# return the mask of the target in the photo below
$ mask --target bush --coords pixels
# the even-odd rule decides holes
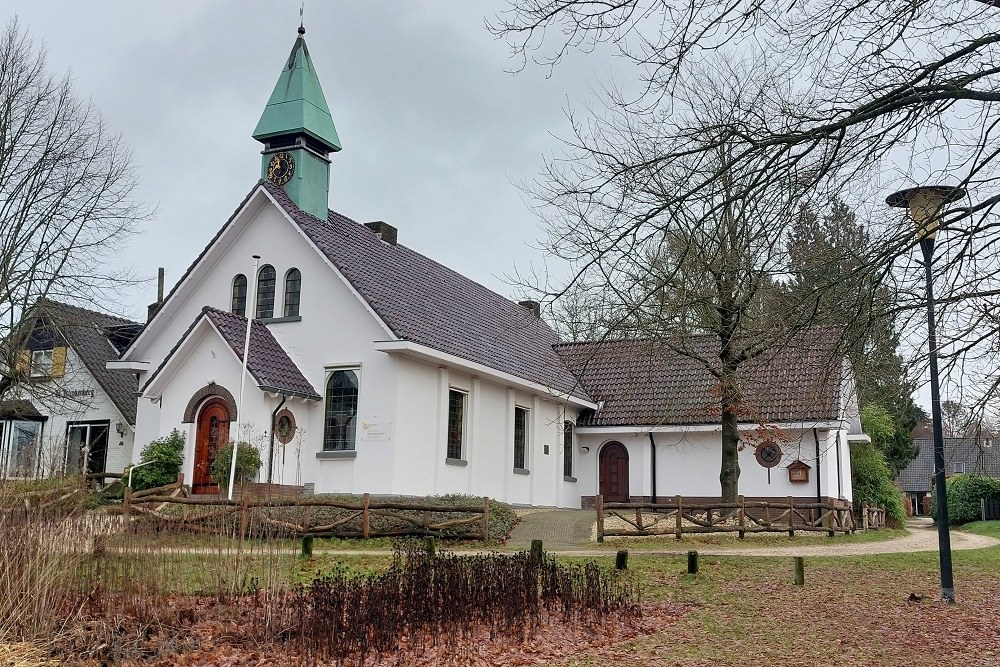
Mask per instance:
[[[262,465],[261,455],[258,448],[246,442],[238,442],[238,449],[235,480],[236,484],[241,484],[255,480]],[[233,443],[231,442],[219,449],[213,462],[211,473],[212,477],[221,488],[228,490],[231,468]]]
[[[893,527],[902,526],[905,521],[905,512],[902,494],[893,482],[893,477],[884,455],[873,444],[865,443],[851,446],[851,461],[853,493],[855,510],[859,511],[863,503],[885,506],[889,525]]]
[[[132,485],[134,490],[141,490],[166,485],[176,481],[182,465],[185,440],[183,435],[175,428],[168,436],[152,441],[142,451],[140,457],[140,464],[156,461],[154,463],[136,468],[132,476]],[[129,468],[125,468],[124,477],[127,483]]]
[[[981,520],[981,499],[1000,500],[1000,478],[978,476],[974,475],[958,474],[946,479],[946,486],[949,520],[950,524],[959,524]],[[936,521],[937,515],[937,506],[935,493],[932,514]]]

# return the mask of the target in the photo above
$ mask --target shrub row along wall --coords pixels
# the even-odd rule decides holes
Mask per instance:
[[[947,478],[946,483],[949,523],[954,524],[960,524],[982,520],[983,501],[1000,501],[1000,478],[988,477],[966,474],[957,474]],[[937,520],[937,506],[935,493],[932,509],[932,516]]]

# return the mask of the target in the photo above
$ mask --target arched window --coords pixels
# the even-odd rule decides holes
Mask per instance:
[[[341,370],[331,373],[326,386],[326,396],[323,451],[332,451],[355,450],[356,421],[358,402],[358,377],[355,371]]]
[[[298,269],[292,268],[285,274],[285,285],[283,313],[284,317],[294,317],[299,315],[300,294],[301,286],[301,274]]]
[[[258,319],[265,319],[274,317],[274,309],[276,274],[275,269],[270,265],[265,265],[259,270],[258,279],[256,303],[256,313],[255,317]]]
[[[247,280],[245,275],[239,273],[233,280],[232,288],[231,313],[241,316],[246,316]]]

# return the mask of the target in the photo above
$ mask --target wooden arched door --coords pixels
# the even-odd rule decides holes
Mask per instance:
[[[605,502],[628,502],[630,498],[629,491],[628,451],[620,442],[610,442],[601,449],[599,460],[599,490]]]
[[[218,450],[228,442],[228,435],[230,419],[229,409],[223,400],[215,398],[208,401],[203,405],[199,413],[197,424],[194,468],[192,486],[192,493],[218,493],[218,482],[212,478],[211,471]]]

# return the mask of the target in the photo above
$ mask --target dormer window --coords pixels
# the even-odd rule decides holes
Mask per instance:
[[[292,268],[285,274],[285,284],[283,313],[284,317],[295,317],[299,316],[300,295],[301,285],[301,272],[296,268]]]
[[[233,278],[231,306],[231,312],[236,315],[242,316],[246,317],[247,281],[247,276],[240,274]]]
[[[34,378],[47,377],[51,377],[53,368],[53,349],[47,350],[35,350],[31,352],[30,372],[30,376]]]
[[[268,319],[274,316],[275,287],[276,283],[276,272],[272,265],[266,265],[259,269],[256,304],[256,313],[255,317],[258,319]]]

